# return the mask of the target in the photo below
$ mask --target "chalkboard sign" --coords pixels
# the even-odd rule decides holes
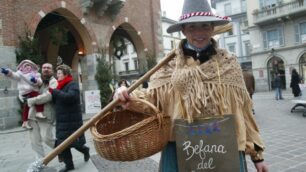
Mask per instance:
[[[205,119],[199,119],[189,124],[186,120],[177,119],[175,122],[176,146],[178,159],[178,166],[180,172],[195,172],[199,171],[216,172],[240,172],[240,167],[238,149],[235,127],[235,120],[234,115],[225,115],[221,118]]]

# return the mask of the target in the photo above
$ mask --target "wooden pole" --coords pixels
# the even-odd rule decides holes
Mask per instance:
[[[74,141],[78,138],[88,129],[93,125],[105,114],[112,109],[115,105],[119,103],[119,99],[115,99],[102,109],[99,113],[94,116],[71,135],[63,142],[59,145],[47,155],[43,158],[43,164],[46,165],[66,148]],[[130,93],[146,80],[159,69],[164,65],[168,63],[175,55],[174,51],[171,52],[155,66],[128,88],[128,93]]]

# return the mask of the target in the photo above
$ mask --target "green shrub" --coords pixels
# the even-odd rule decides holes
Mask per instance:
[[[107,104],[108,104],[109,98],[111,97],[112,93],[110,86],[113,76],[112,75],[111,64],[108,64],[110,63],[106,61],[106,57],[105,52],[106,51],[100,50],[100,57],[97,58],[98,63],[96,69],[95,80],[96,80],[100,91],[100,95],[101,105],[104,106]]]

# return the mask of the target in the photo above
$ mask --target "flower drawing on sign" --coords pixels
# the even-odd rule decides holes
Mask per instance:
[[[188,126],[189,128],[189,135],[205,135],[209,136],[213,134],[214,133],[219,133],[221,130],[218,122],[214,122],[204,125]]]
[[[221,131],[220,127],[217,122],[214,122],[212,125],[213,131],[216,132],[220,132]]]

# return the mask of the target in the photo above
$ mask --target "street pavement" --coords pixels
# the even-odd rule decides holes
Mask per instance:
[[[306,118],[302,116],[302,111],[291,113],[290,109],[295,104],[290,101],[294,98],[289,90],[284,92],[284,100],[274,100],[274,92],[255,93],[253,97],[254,102],[255,116],[254,116],[259,126],[261,134],[266,145],[265,156],[265,161],[269,166],[269,172],[306,172]],[[29,165],[35,161],[35,156],[30,145],[28,132],[19,127],[13,129],[0,131],[0,172],[25,172]],[[84,162],[82,154],[72,149],[75,167],[75,172],[96,172],[100,171],[111,172],[138,172],[149,171],[156,172],[160,155],[159,153],[143,160],[134,162],[114,162],[103,160],[97,156],[93,144],[89,131],[86,131],[87,145],[91,147],[90,152],[92,156],[89,162]],[[64,164],[58,162],[57,157],[51,161],[45,171],[55,172],[64,167]],[[254,166],[248,157],[247,159],[249,172],[255,172]]]

